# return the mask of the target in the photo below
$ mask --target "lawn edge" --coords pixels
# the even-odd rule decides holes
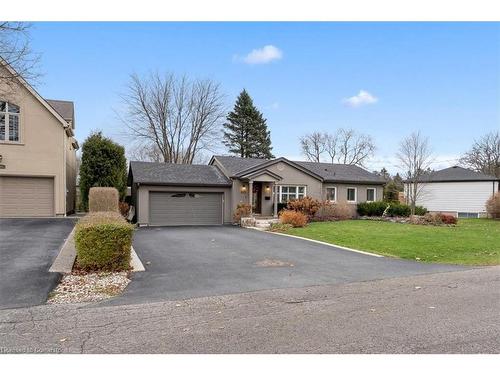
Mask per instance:
[[[276,235],[280,235],[289,237],[296,238],[312,242],[337,248],[344,250],[358,253],[370,256],[381,258],[385,257],[386,256],[382,255],[365,251],[357,249],[355,249],[343,246],[322,241],[312,239],[295,235],[288,234],[279,232],[274,232],[268,231],[266,232],[272,234]]]

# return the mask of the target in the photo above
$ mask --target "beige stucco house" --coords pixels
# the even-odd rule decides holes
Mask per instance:
[[[354,214],[357,203],[361,202],[382,200],[384,179],[357,166],[349,165],[291,161],[285,158],[279,158],[270,160],[234,157],[230,156],[213,156],[208,165],[187,165],[141,162],[131,162],[129,172],[129,184],[132,190],[132,202],[136,209],[137,221],[140,225],[214,225],[231,223],[236,207],[241,203],[249,203],[252,208],[252,215],[271,217],[277,215],[279,203],[283,204],[290,200],[308,196],[322,201],[327,200],[337,203],[345,203],[352,206]]]
[[[74,107],[72,102],[44,99],[21,77],[16,82],[8,84],[0,82],[0,217],[40,217],[63,216],[75,210],[76,158],[77,142],[74,137]],[[16,75],[12,68],[3,64],[0,68],[6,70],[8,74]]]

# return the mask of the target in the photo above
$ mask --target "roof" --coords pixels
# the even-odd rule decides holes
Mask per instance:
[[[283,160],[306,170],[311,174],[318,176],[325,182],[340,182],[385,184],[386,182],[382,177],[368,171],[358,166],[341,164],[322,163],[299,161],[289,161],[284,158],[280,158],[271,160],[254,158],[244,158],[233,156],[214,156],[227,171],[231,177],[235,176],[237,177],[248,170],[252,171],[261,166],[266,168],[270,162]]]
[[[0,67],[3,67],[8,70],[8,72],[14,76],[42,105],[59,121],[64,128],[68,128],[68,123],[47,101],[47,100],[40,96],[36,90],[24,79],[15,71],[13,67],[6,63],[6,62],[0,55]]]
[[[210,165],[194,165],[166,163],[130,161],[130,171],[134,183],[172,185],[188,185],[211,186],[231,186],[231,182],[217,167]]]
[[[423,176],[419,181],[426,182],[452,182],[479,181],[495,181],[500,179],[496,177],[488,175],[468,169],[457,166],[453,166],[448,168],[437,171],[431,172]]]
[[[296,163],[313,172],[319,175],[327,182],[366,182],[380,184],[385,184],[387,181],[383,178],[358,166],[354,165],[340,164],[324,163],[297,161]]]
[[[50,106],[56,110],[59,115],[67,121],[71,121],[72,123],[73,128],[74,126],[73,122],[74,120],[74,103],[71,101],[45,99],[50,105]]]

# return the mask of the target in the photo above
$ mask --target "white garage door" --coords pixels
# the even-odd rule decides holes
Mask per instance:
[[[45,217],[54,216],[54,178],[17,177],[5,176],[0,176],[0,217]]]
[[[222,193],[188,192],[149,192],[149,206],[150,224],[155,225],[173,226],[180,225],[218,225],[222,224]]]

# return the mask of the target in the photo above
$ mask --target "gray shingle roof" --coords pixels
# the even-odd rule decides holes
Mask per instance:
[[[363,183],[370,183],[383,184],[386,182],[383,178],[360,167],[351,165],[324,163],[320,163],[300,161],[292,161],[295,163],[315,174],[321,177],[326,182],[340,182]],[[215,156],[227,171],[233,176],[245,170],[259,165],[270,161],[269,160],[252,158],[243,158],[232,156]]]
[[[361,183],[365,182],[370,183],[376,183],[385,184],[386,182],[383,178],[358,166],[341,164],[323,163],[296,161],[296,163],[311,171],[316,174],[321,176],[326,182],[354,182]]]
[[[218,160],[228,172],[232,176],[233,176],[242,171],[253,167],[263,163],[269,161],[269,160],[257,158],[244,158],[233,156],[215,156]]]
[[[69,122],[69,121],[73,122],[74,120],[74,103],[70,101],[58,100],[44,99],[50,104],[51,108],[52,106],[59,114],[64,119]],[[73,126],[74,128],[74,123]]]
[[[432,172],[422,177],[421,181],[426,182],[442,182],[465,181],[494,181],[499,180],[498,178],[457,166],[453,166],[442,170]]]
[[[134,183],[177,185],[194,185],[217,186],[231,186],[231,181],[223,175],[217,167],[209,165],[192,165],[164,163],[148,162],[130,161],[130,168]]]

